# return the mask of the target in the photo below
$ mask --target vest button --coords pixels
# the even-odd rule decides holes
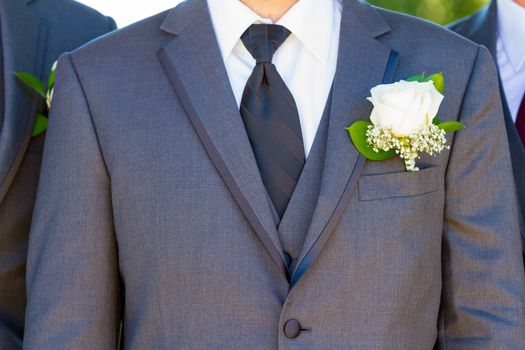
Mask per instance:
[[[288,339],[293,339],[297,338],[300,334],[302,330],[301,324],[295,319],[291,319],[286,322],[284,326],[284,333]]]

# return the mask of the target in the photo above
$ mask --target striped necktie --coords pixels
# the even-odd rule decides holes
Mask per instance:
[[[281,25],[258,24],[250,26],[240,39],[256,61],[256,65],[246,85],[241,102],[241,113],[263,182],[266,188],[278,214],[282,218],[295,189],[305,163],[305,156],[300,121],[297,107],[293,96],[272,62],[273,55],[289,36],[291,32]]]

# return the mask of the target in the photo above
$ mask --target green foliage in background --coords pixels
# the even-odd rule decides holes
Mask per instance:
[[[433,21],[440,24],[446,24],[468,15],[488,4],[489,0],[368,0],[371,4],[396,11],[403,12]]]

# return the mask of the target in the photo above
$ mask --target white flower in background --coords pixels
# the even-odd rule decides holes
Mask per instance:
[[[54,77],[56,73],[57,65],[58,61],[55,61],[52,66],[52,68],[50,74],[51,77],[48,83],[48,89],[46,93],[46,104],[49,112],[50,108],[51,110],[51,105],[53,97],[54,89]]]
[[[54,88],[51,88],[53,89],[47,91],[46,98],[46,104],[49,111],[51,109],[51,105],[54,91]]]

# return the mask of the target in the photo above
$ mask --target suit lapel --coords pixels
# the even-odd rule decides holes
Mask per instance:
[[[260,240],[283,275],[288,276],[277,231],[265,190],[230,84],[217,42],[205,0],[189,0],[182,3],[169,14],[162,26],[162,30],[176,36],[159,53],[159,59],[169,78],[179,99],[196,131],[211,160]]]
[[[372,7],[353,0],[345,0],[342,13],[341,36],[336,74],[335,78],[332,105],[329,123],[325,162],[319,198],[298,264],[294,270],[291,281],[292,286],[301,278],[329,239],[346,208],[353,190],[365,163],[364,159],[353,146],[345,128],[358,119],[368,119],[372,107],[366,99],[371,88],[385,81],[391,82],[398,55],[375,38],[388,32],[389,28],[382,18]]]
[[[43,20],[22,1],[16,0],[6,0],[1,3],[0,9],[3,15],[1,19],[2,31],[2,43],[4,63],[4,107],[0,136],[0,202],[3,200],[12,182],[25,153],[31,135],[34,119],[41,99],[20,83],[12,74],[16,71],[27,72],[37,76],[42,75],[47,34],[47,27]]]

